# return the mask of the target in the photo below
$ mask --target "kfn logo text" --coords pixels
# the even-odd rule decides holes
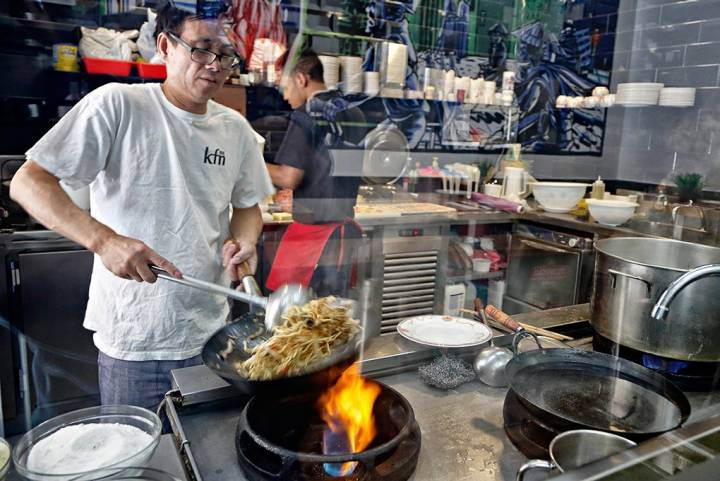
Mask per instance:
[[[209,147],[205,147],[204,164],[218,165],[223,166],[225,165],[225,156],[224,151],[220,150],[218,147],[215,151],[211,153]]]

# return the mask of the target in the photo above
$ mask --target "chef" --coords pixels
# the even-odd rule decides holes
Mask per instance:
[[[359,177],[334,175],[331,147],[343,142],[357,144],[364,136],[364,117],[360,110],[352,106],[336,91],[327,91],[323,78],[323,66],[315,52],[307,49],[287,63],[282,83],[283,95],[293,109],[286,135],[272,163],[267,166],[275,186],[293,190],[293,222],[287,229],[278,248],[266,285],[271,290],[288,283],[298,283],[310,287],[320,296],[331,295],[346,296],[349,289],[352,258],[362,231],[353,219],[359,184]]]
[[[225,322],[229,312],[228,300],[167,281],[158,281],[148,265],[159,266],[178,279],[184,273],[224,285],[239,278],[245,260],[253,271],[256,261],[256,243],[263,227],[258,202],[273,191],[254,132],[242,115],[211,100],[239,62],[217,21],[203,19],[170,5],[158,12],[157,50],[167,67],[167,79],[161,84],[108,84],[88,94],[26,153],[27,161],[11,181],[11,196],[43,224],[96,253],[84,326],[94,332],[94,342],[98,349],[100,395],[103,404],[129,404],[153,408],[170,388],[170,370],[200,363],[202,343]],[[91,209],[89,213],[76,207],[62,188],[77,189],[90,185]]]

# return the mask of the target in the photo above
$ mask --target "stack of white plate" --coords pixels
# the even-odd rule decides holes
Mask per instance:
[[[689,107],[694,105],[696,90],[695,88],[680,88],[674,87],[672,88],[663,88],[660,93],[659,101],[659,105],[675,107]]]
[[[342,75],[343,91],[346,93],[359,93],[363,91],[363,84],[362,57],[342,56],[340,60],[342,68]]]
[[[380,91],[380,81],[379,72],[369,71],[364,73],[364,90],[367,95],[372,96],[378,95]]]
[[[664,86],[662,83],[622,83],[618,85],[618,91],[616,97],[616,104],[632,107],[639,106],[656,105],[659,99],[660,93]]]
[[[339,81],[339,71],[340,61],[338,57],[332,56],[320,55],[319,59],[323,65],[323,74],[325,86],[329,89],[335,89]]]

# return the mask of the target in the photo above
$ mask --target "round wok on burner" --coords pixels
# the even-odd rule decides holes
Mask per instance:
[[[690,406],[686,397],[676,386],[659,374],[626,360],[601,353],[567,349],[548,349],[521,353],[508,363],[506,370],[511,389],[518,395],[521,403],[537,416],[552,420],[553,425],[568,429],[583,427],[629,436],[650,437],[673,429],[683,424],[690,414]]]
[[[248,347],[253,347],[267,340],[271,334],[265,330],[263,314],[247,313],[216,331],[206,342],[202,351],[202,358],[205,364],[219,376],[246,394],[274,394],[281,395],[285,393],[312,391],[324,391],[335,383],[344,370],[354,363],[358,354],[359,334],[334,352],[327,358],[310,366],[308,370],[300,375],[285,377],[269,380],[251,380],[241,375],[234,369],[233,364],[249,359],[250,354],[243,349],[243,340],[248,339]],[[222,353],[227,350],[230,339],[236,347],[225,358]]]
[[[379,382],[381,392],[374,404],[373,411],[377,432],[371,444],[363,451],[350,454],[323,454],[323,433],[326,427],[317,410],[317,395],[305,393],[280,398],[254,397],[246,405],[238,421],[235,443],[239,463],[249,481],[333,481],[341,479],[359,481],[406,481],[411,477],[417,465],[421,444],[421,433],[410,404],[399,392]],[[338,465],[343,463],[357,463],[350,475],[337,477],[328,473],[324,467],[328,464]]]

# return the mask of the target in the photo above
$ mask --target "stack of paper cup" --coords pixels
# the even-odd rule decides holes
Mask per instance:
[[[368,71],[370,72],[364,72],[364,90],[367,95],[371,96],[375,96],[379,94],[380,90],[380,81],[379,72]]]
[[[425,67],[424,71],[423,80],[423,91],[427,91],[428,87],[433,86],[432,79],[432,69],[429,67]]]
[[[380,72],[384,72],[384,82],[391,85],[405,87],[407,63],[407,46],[403,44],[392,42],[384,42],[383,44],[387,54],[383,58],[383,65]]]
[[[432,84],[435,88],[435,93],[434,97],[442,101],[445,88],[445,74],[443,70],[434,68],[431,71]]]
[[[452,69],[444,72],[444,88],[443,90],[444,98],[448,98],[450,94],[454,94],[455,90],[455,73]]]
[[[342,70],[342,75],[343,91],[346,93],[359,93],[363,91],[363,84],[362,57],[342,56],[340,59]]]
[[[514,71],[504,71],[502,79],[502,90],[505,91],[510,90],[510,91],[514,90],[516,76]]]
[[[483,78],[479,78],[477,79],[472,79],[470,89],[470,102],[476,103],[480,103],[483,101],[484,91],[484,84],[485,82]]]
[[[485,81],[484,86],[483,99],[485,104],[491,105],[495,103],[496,85],[494,81]]]
[[[323,74],[325,86],[329,89],[336,89],[339,82],[339,68],[340,62],[338,57],[332,56],[320,55],[319,59],[323,65]]]

